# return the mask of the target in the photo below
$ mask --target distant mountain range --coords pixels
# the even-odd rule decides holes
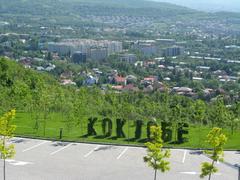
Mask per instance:
[[[175,17],[179,15],[191,15],[198,12],[189,8],[168,3],[162,3],[150,1],[142,0],[33,0],[10,0],[8,1],[4,0],[0,0],[0,14],[13,14],[18,15],[22,14],[26,17],[26,14],[32,15],[43,16],[57,16],[62,15],[66,16],[73,15],[84,15],[88,14],[95,15],[118,15],[141,16],[155,16],[168,18]]]
[[[166,2],[179,5],[188,7],[194,9],[208,11],[212,12],[221,11],[227,11],[236,12],[240,12],[240,0],[150,0],[153,1],[162,2]]]
[[[235,18],[234,21],[238,23],[239,21],[240,13],[208,13],[201,11],[196,11],[198,10],[202,10],[204,6],[197,6],[200,2],[196,2],[192,0],[33,0],[0,0],[0,21],[20,22],[24,21],[24,22],[40,24],[36,19],[41,20],[41,23],[46,24],[75,24],[83,23],[82,17],[86,18],[87,16],[91,17],[96,16],[117,16],[140,17],[145,17],[160,21],[161,22],[175,22],[179,20],[187,21],[188,20],[207,18],[216,19],[222,19],[230,17]],[[222,0],[208,0],[213,3],[217,1],[224,3]],[[207,0],[201,0],[201,3],[207,3]],[[238,0],[228,0],[232,3]],[[236,9],[238,6],[239,2],[236,2]],[[194,4],[197,10],[194,10]],[[226,0],[225,5],[228,1]],[[190,9],[190,5],[192,5]],[[166,2],[159,2],[164,1]]]

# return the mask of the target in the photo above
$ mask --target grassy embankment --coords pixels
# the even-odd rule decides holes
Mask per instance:
[[[123,129],[127,138],[115,138],[116,132],[115,133],[116,125],[115,121],[113,121],[113,132],[111,137],[104,138],[102,135],[102,131],[101,120],[99,119],[94,126],[97,132],[97,136],[90,136],[86,137],[87,131],[87,118],[83,118],[81,125],[76,125],[76,121],[72,123],[70,128],[68,128],[61,113],[51,113],[46,123],[46,132],[44,137],[43,122],[40,122],[38,130],[34,129],[36,122],[31,114],[23,113],[18,113],[16,118],[13,123],[17,125],[16,133],[14,134],[21,136],[45,138],[55,139],[59,139],[59,129],[63,127],[63,140],[67,140],[83,142],[101,142],[119,144],[127,144],[142,145],[146,140],[146,122],[142,129],[142,137],[138,140],[134,140],[135,126],[133,121],[126,122]],[[206,148],[210,147],[205,143],[206,136],[211,128],[209,127],[201,127],[192,125],[189,129],[189,133],[187,136],[189,139],[189,141],[182,144],[168,143],[165,144],[166,147],[173,147],[200,148]],[[235,131],[233,135],[232,135],[230,130],[226,129],[224,131],[228,137],[228,141],[224,149],[240,149],[240,143],[239,139],[240,135],[240,131]],[[175,132],[173,136],[173,140],[175,136]]]

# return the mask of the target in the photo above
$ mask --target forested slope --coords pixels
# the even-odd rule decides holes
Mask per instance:
[[[55,79],[46,74],[36,72],[30,69],[26,69],[14,61],[3,58],[0,58],[0,103],[1,111],[6,110],[13,108],[21,109],[22,110],[26,110],[31,101],[36,95],[40,95],[44,90],[46,91],[52,89],[58,85]]]
[[[82,140],[83,137],[90,141],[102,141],[123,143],[127,140],[128,142],[137,143],[145,142],[148,136],[146,129],[152,124],[156,123],[168,129],[173,134],[165,140],[170,146],[205,147],[204,142],[205,136],[211,127],[215,126],[223,128],[227,132],[229,139],[228,148],[240,148],[238,138],[239,132],[240,102],[227,106],[226,105],[223,97],[219,97],[215,100],[209,103],[200,100],[196,100],[183,96],[157,92],[149,93],[136,92],[116,93],[110,90],[103,91],[96,87],[87,88],[65,87],[60,85],[54,78],[49,75],[36,72],[25,68],[13,61],[2,58],[0,60],[0,106],[1,114],[11,109],[15,108],[17,112],[17,117],[14,122],[17,126],[17,134],[22,135],[58,138],[59,128],[63,128],[65,135],[64,139],[77,140]],[[126,134],[123,136],[118,137],[119,123],[123,123],[121,127]],[[184,140],[175,135],[182,128],[186,130],[180,132],[189,140]],[[113,125],[106,126],[107,122]],[[185,131],[189,132],[189,135],[184,133]],[[105,130],[108,126],[108,131]]]
[[[41,21],[48,20],[44,18],[53,18],[62,17],[62,19],[66,18],[77,18],[78,20],[82,20],[79,16],[93,15],[98,16],[138,16],[153,17],[165,20],[175,19],[178,16],[192,16],[199,12],[183,7],[174,5],[167,3],[160,3],[142,0],[83,0],[33,0],[35,1],[27,0],[22,1],[18,0],[12,0],[10,1],[0,0],[0,13],[7,17],[11,15],[14,16],[20,16],[26,18],[31,18],[38,17],[42,18]],[[61,21],[61,19],[58,20]]]

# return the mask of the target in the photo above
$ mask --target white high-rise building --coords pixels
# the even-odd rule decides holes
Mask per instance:
[[[116,41],[102,40],[96,41],[98,40],[84,39],[67,39],[60,42],[52,42],[48,43],[48,51],[52,52],[56,52],[60,55],[70,55],[77,51],[79,51],[83,53],[86,53],[88,58],[91,58],[91,49],[106,49],[107,51],[107,56],[117,53],[123,52],[122,51],[122,42]],[[99,52],[102,56],[103,51],[95,51],[94,55],[96,58],[97,54],[95,53]]]

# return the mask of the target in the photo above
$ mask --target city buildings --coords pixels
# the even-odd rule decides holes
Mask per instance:
[[[158,54],[158,49],[156,45],[156,41],[154,40],[138,40],[140,41],[136,41],[133,46],[133,49],[136,49],[142,53],[144,57],[145,56],[148,57],[153,56]]]
[[[88,59],[99,60],[105,59],[108,56],[113,54],[122,52],[122,42],[116,41],[102,40],[96,41],[98,40],[86,39],[67,39],[60,42],[49,42],[48,45],[48,51],[51,52],[56,52],[60,55],[64,56],[68,55],[71,56],[74,52],[79,51],[83,53],[86,53]]]
[[[135,63],[137,60],[137,56],[134,54],[120,54],[119,57],[120,61],[125,62],[131,63]]]
[[[177,42],[176,41],[175,39],[156,39],[156,42],[160,45],[169,45],[167,46],[171,45],[173,45]]]
[[[85,53],[79,52],[81,51],[77,51],[73,53],[72,58],[73,63],[78,63],[76,64],[85,63],[87,58],[87,54]]]
[[[178,56],[183,54],[184,53],[184,49],[182,47],[176,46],[171,46],[173,47],[166,48],[164,51],[164,56]]]

